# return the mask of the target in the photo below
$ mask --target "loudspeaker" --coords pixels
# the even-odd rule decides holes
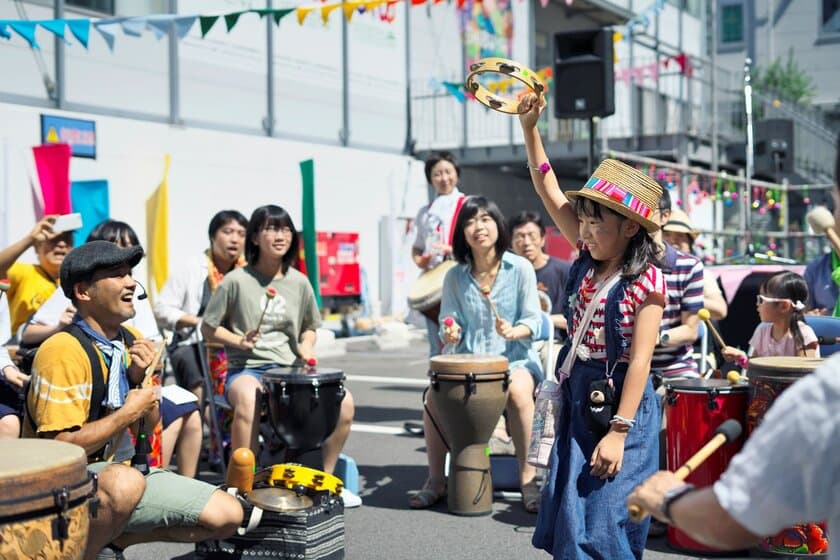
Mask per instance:
[[[754,124],[754,175],[774,181],[780,180],[784,177],[793,173],[794,151],[794,128],[792,119],[761,119]]]
[[[613,33],[609,28],[584,31],[561,32],[554,34],[554,113],[556,118],[587,118],[595,116],[604,117],[615,113],[614,92],[613,42]]]

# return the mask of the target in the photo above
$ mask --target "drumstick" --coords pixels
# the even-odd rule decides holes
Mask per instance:
[[[674,474],[677,479],[684,480],[693,472],[710,456],[720,447],[725,444],[733,441],[741,435],[742,431],[742,426],[736,419],[729,419],[722,423],[714,432],[714,437],[680,467]],[[637,523],[642,521],[650,514],[635,503],[628,506],[628,513],[631,520]]]
[[[265,314],[270,303],[277,294],[276,289],[272,287],[268,287],[265,292],[266,292],[266,301],[259,318],[258,324],[255,330],[259,331]]]
[[[494,303],[490,297],[491,288],[485,285],[481,287],[481,292],[486,298],[495,317],[497,321],[501,321],[501,318]]]
[[[732,370],[727,373],[726,379],[729,383],[733,385],[739,384],[743,381],[747,381],[748,379],[747,377],[740,374],[736,370]]]
[[[828,239],[835,253],[840,255],[840,238],[835,229],[836,226],[834,218],[829,210],[825,207],[817,206],[807,214],[807,220],[812,229],[819,234],[824,234]]]
[[[315,367],[317,364],[317,360],[314,356],[306,360],[306,365],[309,367]]]
[[[160,345],[157,349],[149,366],[146,368],[143,381],[142,382],[142,386],[149,386],[153,374],[159,363],[163,353],[166,347],[165,341],[162,341]]]
[[[713,335],[719,344],[723,349],[726,345],[721,336],[717,330],[714,326],[711,321],[711,313],[706,309],[704,308],[699,310],[697,314],[699,318],[704,322],[709,330]]]

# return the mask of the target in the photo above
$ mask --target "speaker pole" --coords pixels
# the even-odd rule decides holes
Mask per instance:
[[[588,120],[589,122],[589,142],[588,165],[588,169],[587,173],[593,173],[595,165],[595,128],[594,117],[590,116]]]

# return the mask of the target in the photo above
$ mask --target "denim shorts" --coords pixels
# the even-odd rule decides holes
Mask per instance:
[[[267,365],[248,368],[232,368],[228,370],[225,383],[225,396],[228,392],[231,384],[237,377],[244,375],[252,376],[259,381],[261,381],[264,372],[269,369],[276,368],[277,364],[267,364]]]

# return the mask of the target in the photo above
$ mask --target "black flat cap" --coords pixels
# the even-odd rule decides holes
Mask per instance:
[[[122,248],[111,242],[102,240],[88,242],[75,248],[64,258],[60,270],[60,281],[62,290],[67,297],[72,299],[73,289],[76,283],[90,278],[94,272],[100,269],[106,269],[128,263],[133,269],[145,255],[141,246]]]

